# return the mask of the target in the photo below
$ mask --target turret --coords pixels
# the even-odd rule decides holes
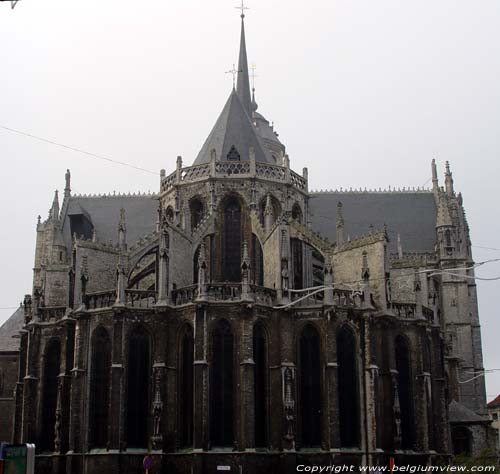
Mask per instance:
[[[446,161],[445,182],[445,186],[446,192],[448,196],[453,197],[454,195],[454,190],[453,179],[452,174],[450,170],[450,165],[448,161]]]

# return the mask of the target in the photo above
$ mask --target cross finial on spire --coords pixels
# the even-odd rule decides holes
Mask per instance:
[[[244,12],[249,9],[249,8],[245,6],[244,1],[245,0],[241,0],[241,5],[237,7],[235,7],[236,9],[241,10],[241,18],[244,18],[245,16]]]
[[[236,77],[239,72],[243,72],[241,70],[237,70],[234,63],[233,64],[232,70],[226,71],[226,74],[232,74],[233,78],[233,89],[235,89],[236,85]]]

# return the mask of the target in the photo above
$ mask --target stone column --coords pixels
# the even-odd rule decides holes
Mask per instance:
[[[72,455],[67,457],[67,472],[76,473],[82,472],[83,468],[83,458],[77,455],[85,452],[86,436],[86,396],[85,389],[86,385],[85,381],[87,372],[87,360],[90,341],[90,325],[88,313],[81,312],[76,315],[77,320],[75,331],[75,335],[74,366],[71,370],[72,380],[70,394],[69,446],[69,449]]]
[[[36,432],[36,408],[38,396],[38,373],[40,334],[40,328],[35,325],[30,325],[28,329],[27,364],[27,370],[24,378],[23,397],[23,413],[22,440],[24,443],[29,442],[35,442]]]
[[[123,343],[124,335],[124,329],[123,312],[115,310],[113,316],[113,335],[111,375],[111,391],[109,413],[109,432],[108,437],[110,450],[116,451],[121,450],[124,441],[123,436],[123,428],[124,420],[122,416],[124,399],[124,382],[123,378],[124,372],[124,347]]]
[[[327,422],[323,424],[326,429],[323,437],[325,441],[325,449],[336,449],[340,448],[339,417],[338,390],[338,372],[336,332],[337,326],[334,320],[333,311],[328,311],[327,316],[328,321],[327,329],[325,381],[326,407],[325,413]]]
[[[208,420],[209,398],[209,370],[207,356],[207,351],[208,335],[206,307],[200,304],[196,309],[194,333],[194,406],[193,414],[194,422],[194,451],[208,450],[209,446],[209,427]]]
[[[27,365],[26,367],[28,344],[28,332],[23,329],[20,333],[20,350],[19,355],[18,378],[15,389],[15,413],[13,434],[12,438],[12,442],[16,444],[20,444],[22,440],[22,431],[23,397],[24,378],[26,374]]]
[[[240,387],[239,406],[237,411],[239,414],[239,426],[237,443],[237,447],[242,450],[255,448],[255,410],[254,387],[254,369],[255,365],[253,357],[253,337],[252,312],[251,310],[246,313],[241,315],[240,324],[240,335],[239,339],[240,345],[238,349],[240,365]]]

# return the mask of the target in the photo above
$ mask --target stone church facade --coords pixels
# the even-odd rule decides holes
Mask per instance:
[[[307,168],[300,174],[293,171],[286,151],[269,122],[259,112],[249,84],[243,16],[237,83],[193,165],[185,167],[180,156],[172,174],[161,173],[158,193],[147,195],[72,195],[69,170],[61,204],[57,191],[47,220],[38,222],[32,295],[25,295],[22,330],[18,333],[18,377],[14,388],[12,441],[37,443],[37,473],[139,472],[145,452],[152,454],[156,473],[217,473],[217,466],[230,466],[232,472],[293,472],[297,464],[387,464],[390,455],[403,464],[444,463],[454,451],[477,453],[493,441],[486,414],[484,378],[460,384],[483,370],[480,329],[469,230],[460,193],[456,193],[448,163],[443,187],[439,187],[436,163],[432,163],[432,190],[345,191],[310,192]]]

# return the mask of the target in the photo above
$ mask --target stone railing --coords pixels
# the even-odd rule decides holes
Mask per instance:
[[[298,189],[303,190],[307,190],[307,179],[300,175],[285,167],[256,161],[254,167],[252,162],[247,160],[245,161],[218,161],[214,163],[205,163],[200,165],[179,169],[162,179],[161,186],[161,192],[167,191],[177,184],[191,183],[211,177],[213,178],[233,176],[249,178],[257,177],[266,180],[285,183],[288,182]]]
[[[391,302],[388,306],[393,312],[396,316],[405,319],[416,319],[416,303],[407,303]]]
[[[45,322],[59,320],[63,318],[66,312],[66,306],[52,306],[50,307],[39,307],[39,315],[40,321]]]
[[[116,301],[116,290],[106,290],[108,291],[94,292],[96,293],[87,294],[85,298],[85,305],[88,310],[107,308],[111,307]]]
[[[271,306],[275,304],[277,296],[277,291],[273,289],[257,285],[251,285],[251,290],[253,294],[254,299],[256,303]]]
[[[172,290],[171,294],[171,298],[172,302],[175,306],[178,306],[194,302],[197,296],[198,284],[189,286],[173,290]]]
[[[125,291],[125,302],[126,306],[130,307],[139,308],[149,308],[154,307],[157,301],[157,292],[154,290],[145,290],[129,289]]]

